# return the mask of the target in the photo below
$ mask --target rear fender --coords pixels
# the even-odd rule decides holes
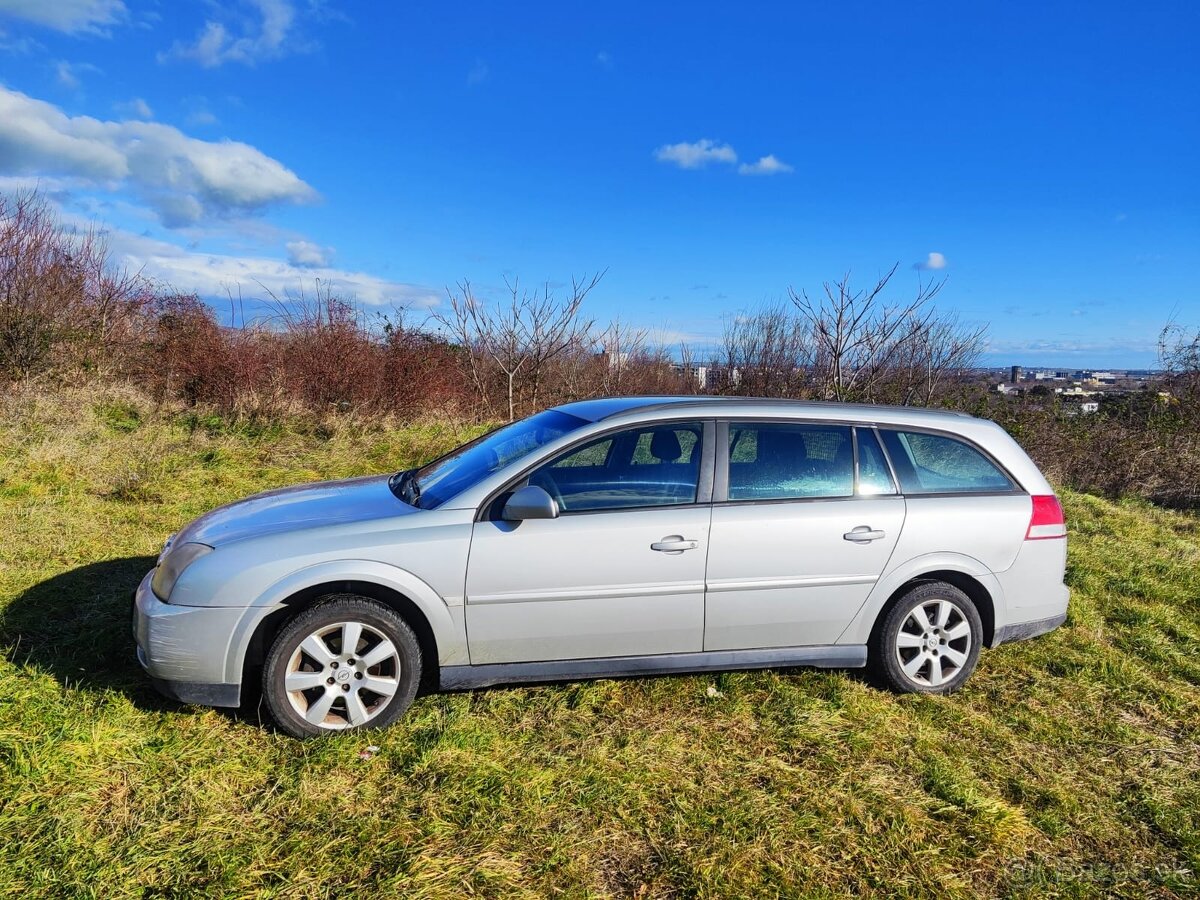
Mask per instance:
[[[1003,590],[995,575],[981,561],[965,555],[947,552],[938,552],[915,557],[890,570],[878,581],[860,610],[838,639],[837,644],[866,644],[877,619],[892,595],[907,582],[932,572],[941,571],[959,572],[976,580],[987,590],[992,599],[997,629],[1008,622]]]

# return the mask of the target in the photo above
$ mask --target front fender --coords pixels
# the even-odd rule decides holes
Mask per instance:
[[[995,615],[995,625],[998,629],[1009,620],[1003,590],[995,575],[979,560],[966,555],[948,552],[938,552],[915,557],[888,571],[876,584],[854,618],[839,638],[837,644],[866,644],[879,614],[891,596],[908,581],[936,571],[952,571],[967,575],[981,583],[991,596]]]
[[[412,602],[426,618],[435,639],[440,665],[469,665],[462,606],[451,606],[425,581],[408,571],[379,561],[350,559],[326,562],[299,569],[276,581],[252,601],[239,622],[232,640],[226,662],[226,681],[240,681],[249,642],[261,622],[272,613],[284,608],[288,598],[304,590],[326,584],[349,581],[367,582],[399,593]]]

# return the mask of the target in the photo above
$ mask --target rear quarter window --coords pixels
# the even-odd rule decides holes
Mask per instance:
[[[1015,489],[1014,483],[982,453],[964,441],[945,435],[895,430],[881,430],[882,437],[905,494],[979,492],[1007,492]]]

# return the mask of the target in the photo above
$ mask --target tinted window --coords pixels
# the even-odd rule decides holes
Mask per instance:
[[[867,496],[890,495],[896,493],[896,488],[877,438],[871,429],[858,428],[856,432],[858,447],[859,471],[858,494]]]
[[[730,424],[729,500],[758,500],[831,497],[847,497],[853,494],[853,448],[849,427],[779,423],[734,423]]]
[[[953,492],[1006,491],[1013,488],[1011,481],[989,460],[980,452],[964,442],[947,436],[916,432],[881,430],[883,439],[905,494]]]
[[[571,451],[539,468],[530,476],[529,483],[543,487],[557,500],[563,513],[693,503],[697,496],[702,428],[700,423],[674,424],[633,429],[595,440]]]

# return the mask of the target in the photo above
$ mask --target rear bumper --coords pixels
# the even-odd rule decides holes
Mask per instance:
[[[994,647],[1007,642],[1029,639],[1050,632],[1065,623],[1067,616],[1064,612],[1057,615],[1037,620],[1010,624],[996,629],[991,646]]]
[[[178,606],[161,602],[150,589],[152,573],[148,573],[134,593],[133,631],[137,646],[137,659],[156,689],[166,696],[179,702],[215,706],[238,706],[240,702],[240,684],[225,682],[223,675],[228,647],[246,610],[238,608],[209,608]]]

